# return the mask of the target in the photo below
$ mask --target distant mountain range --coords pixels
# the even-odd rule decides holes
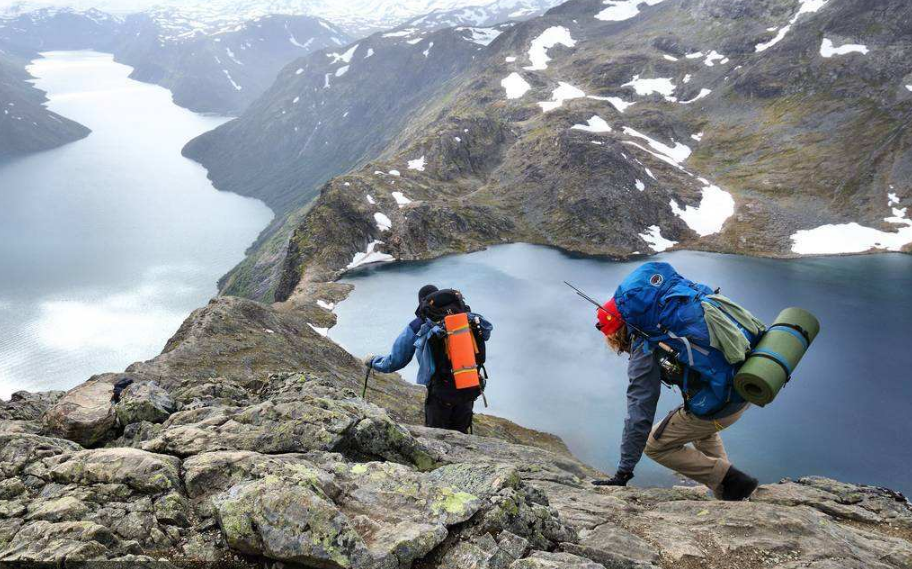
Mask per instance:
[[[436,14],[456,24],[488,25],[506,20],[537,15],[559,3],[558,0],[272,0],[101,0],[29,1],[12,2],[5,9],[0,6],[0,16],[14,17],[43,8],[56,8],[65,7],[83,11],[93,9],[121,15],[140,12],[181,14],[181,26],[203,33],[208,33],[265,16],[280,15],[312,16],[332,22],[352,37],[361,37],[377,31],[391,29],[411,20],[431,14]]]
[[[649,254],[674,246],[770,256],[911,249],[912,221],[905,206],[912,204],[912,25],[912,5],[896,0],[634,1],[571,0],[541,17],[497,29],[457,27],[430,33],[408,27],[375,35],[329,53],[316,53],[286,66],[273,86],[238,119],[190,142],[184,152],[207,167],[218,188],[262,198],[281,214],[249,258],[223,282],[223,292],[282,301],[312,282],[328,280],[367,261],[423,259],[509,241],[543,243],[579,253],[626,257]]]
[[[24,93],[30,86],[17,84],[26,80],[25,64],[44,50],[94,49],[113,53],[117,61],[134,67],[131,78],[168,87],[176,103],[195,111],[231,115],[240,114],[273,84],[279,71],[292,60],[323,49],[338,48],[373,30],[397,28],[400,33],[428,32],[447,27],[467,25],[488,25],[503,21],[533,17],[554,4],[556,0],[501,0],[491,1],[439,0],[334,2],[264,1],[168,2],[142,3],[76,0],[65,5],[54,2],[17,2],[0,9],[0,49],[18,56],[4,58],[6,84],[0,85],[0,97],[11,99],[13,86]],[[29,152],[73,140],[73,135],[86,130],[52,120],[44,134],[29,133],[44,142],[30,141],[15,129],[3,135],[7,143],[0,156]],[[111,9],[108,13],[94,6]]]

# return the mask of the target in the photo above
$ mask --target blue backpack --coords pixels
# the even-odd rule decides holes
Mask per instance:
[[[685,397],[686,409],[698,416],[711,415],[729,403],[736,403],[745,401],[733,387],[733,377],[741,365],[730,363],[722,351],[712,346],[711,336],[704,313],[704,302],[725,309],[712,297],[715,291],[706,285],[692,282],[681,275],[668,263],[650,262],[641,266],[626,278],[618,288],[614,297],[618,309],[625,321],[635,334],[644,340],[642,349],[652,351],[662,343],[674,349],[678,361],[684,368],[682,391]],[[728,316],[752,348],[758,343],[763,331],[754,334],[732,317]]]

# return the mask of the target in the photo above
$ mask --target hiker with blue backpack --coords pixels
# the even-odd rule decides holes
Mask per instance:
[[[627,401],[627,412],[621,444],[621,458],[614,477],[593,482],[604,486],[625,486],[633,477],[635,468],[643,453],[662,465],[708,487],[719,500],[746,500],[758,486],[758,480],[731,465],[719,433],[739,420],[752,402],[762,406],[769,403],[787,381],[819,330],[819,324],[812,314],[797,308],[785,309],[769,329],[746,309],[707,286],[687,280],[666,263],[649,262],[630,273],[609,301],[601,305],[574,287],[579,295],[598,306],[596,324],[612,351],[629,354]],[[655,412],[663,384],[679,388],[685,401],[654,427]]]
[[[486,354],[485,346],[494,327],[483,316],[472,312],[459,291],[452,289],[439,289],[433,285],[425,285],[418,292],[419,304],[415,316],[396,339],[390,353],[385,356],[367,355],[364,361],[369,373],[373,370],[390,373],[403,369],[417,354],[419,366],[417,382],[427,388],[425,404],[425,426],[470,433],[472,429],[474,401],[483,394],[486,376],[482,378]]]

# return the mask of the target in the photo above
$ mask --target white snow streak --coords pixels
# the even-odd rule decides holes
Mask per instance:
[[[621,86],[633,88],[637,95],[643,96],[658,93],[664,96],[667,101],[674,102],[677,100],[673,95],[676,88],[673,82],[670,78],[663,78],[641,79],[639,75],[635,75],[630,82]]]
[[[839,47],[835,47],[832,41],[828,38],[824,38],[821,45],[820,51],[820,55],[825,58],[831,58],[837,55],[844,55],[852,53],[868,54],[868,49],[865,45],[855,44],[846,44]]]
[[[576,44],[575,40],[572,38],[568,29],[561,26],[554,26],[547,29],[532,41],[528,54],[529,59],[532,64],[524,69],[534,71],[547,69],[547,63],[552,59],[548,56],[547,51],[557,45],[562,45],[569,48],[573,48]]]
[[[350,63],[356,51],[360,44],[356,44],[347,51],[342,54],[334,53],[328,53],[327,56],[333,59],[332,64],[335,64],[341,62],[348,64]]]
[[[651,6],[661,3],[664,0],[605,0],[604,5],[609,6],[594,16],[598,19],[606,21],[621,21],[631,19],[639,14],[639,5],[644,4]]]
[[[645,140],[652,149],[671,160],[674,164],[679,165],[688,159],[692,152],[690,148],[682,143],[676,142],[674,148],[655,140],[646,135],[639,132],[629,127],[623,127],[623,132],[628,135]]]
[[[528,82],[525,81],[519,73],[513,72],[500,82],[502,86],[506,91],[506,95],[507,99],[514,99],[521,98],[531,87]]]
[[[863,226],[857,223],[835,224],[821,226],[810,230],[800,230],[791,236],[793,252],[802,255],[820,255],[854,253],[860,253],[875,249],[899,251],[906,245],[912,242],[912,221],[907,214],[908,208],[891,207],[898,204],[899,198],[896,194],[888,193],[888,204],[892,210],[892,216],[885,218],[885,222],[903,226],[894,233]]]
[[[329,328],[327,328],[317,327],[312,324],[308,323],[308,326],[314,331],[320,335],[324,337],[327,337],[329,332]]]
[[[587,124],[576,124],[570,128],[597,134],[611,132],[612,130],[605,120],[594,114],[587,122]]]
[[[709,89],[703,88],[698,95],[691,99],[686,101],[681,101],[681,104],[690,104],[703,98],[709,95],[712,91]]]
[[[237,91],[241,91],[242,90],[242,86],[241,86],[235,82],[228,71],[229,70],[223,69],[223,72],[226,76],[228,80]]]
[[[391,230],[392,222],[389,217],[382,213],[379,212],[374,214],[374,218],[378,228],[382,232]]]
[[[352,261],[346,268],[349,270],[361,266],[374,263],[383,262],[387,262],[395,260],[393,256],[382,252],[376,251],[376,247],[384,242],[375,240],[368,244],[366,250],[355,254]]]
[[[420,158],[408,161],[408,167],[410,170],[423,171],[425,170],[426,162],[425,156],[421,156]]]
[[[662,236],[660,227],[656,225],[653,225],[648,228],[646,232],[639,235],[642,239],[644,239],[655,252],[662,252],[671,247],[677,244],[678,242],[666,239]]]
[[[594,100],[606,101],[610,103],[619,113],[624,113],[627,107],[633,106],[636,102],[628,102],[618,97],[610,97],[592,96],[587,97]]]
[[[778,43],[784,38],[791,28],[803,14],[816,12],[826,5],[829,0],[799,0],[800,6],[799,10],[791,19],[788,24],[778,29],[777,34],[771,40],[755,45],[756,52],[762,52]]]
[[[726,220],[734,214],[734,201],[731,195],[718,187],[707,182],[702,191],[702,198],[699,207],[686,206],[683,210],[673,198],[670,203],[673,213],[679,217],[692,229],[702,237],[718,233],[722,228]]]
[[[487,46],[491,44],[494,40],[502,34],[502,31],[492,28],[479,28],[463,27],[461,28],[456,28],[456,31],[468,31],[471,36],[463,38],[469,41],[480,45]]]
[[[401,192],[396,192],[390,193],[399,206],[401,208],[413,202],[408,198]]]
[[[552,92],[552,100],[538,103],[544,112],[549,112],[561,106],[565,100],[585,97],[585,93],[581,90],[565,82],[559,82],[559,87]]]

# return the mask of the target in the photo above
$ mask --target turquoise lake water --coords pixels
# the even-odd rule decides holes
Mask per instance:
[[[677,252],[657,256],[691,278],[718,287],[769,323],[784,306],[802,306],[819,316],[823,330],[790,383],[769,407],[752,409],[723,436],[733,462],[768,483],[787,476],[822,475],[912,492],[912,413],[912,257],[900,254],[792,260],[774,260],[693,252]],[[485,411],[562,437],[577,457],[612,473],[619,456],[618,448],[625,412],[626,358],[609,353],[594,325],[594,309],[561,283],[567,279],[599,298],[608,298],[620,280],[638,264],[576,258],[548,248],[520,244],[499,246],[481,252],[426,262],[368,267],[343,279],[356,287],[350,298],[335,308],[340,321],[329,336],[357,355],[387,352],[396,336],[412,317],[418,288],[427,283],[462,289],[473,309],[490,318],[496,327],[488,349],[490,408]],[[635,484],[673,484],[677,479],[644,456],[636,472]],[[664,389],[657,418],[681,403],[677,392]],[[403,372],[406,379],[415,380],[415,363]]]

